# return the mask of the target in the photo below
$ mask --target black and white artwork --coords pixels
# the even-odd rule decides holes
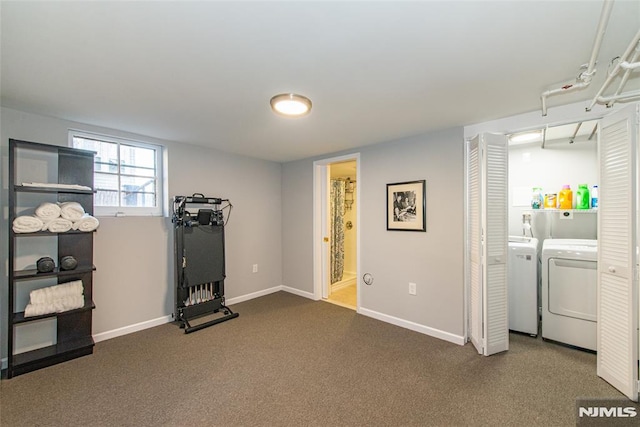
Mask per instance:
[[[387,230],[414,231],[426,231],[426,184],[425,180],[399,183],[387,184]]]

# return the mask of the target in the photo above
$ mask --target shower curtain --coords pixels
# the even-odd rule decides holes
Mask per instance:
[[[342,180],[331,179],[330,202],[331,234],[331,254],[330,258],[331,284],[335,283],[342,280],[344,265],[344,229],[343,218],[345,210],[345,182]]]

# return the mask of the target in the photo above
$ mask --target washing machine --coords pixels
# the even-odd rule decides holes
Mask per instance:
[[[539,316],[538,307],[538,239],[514,236],[509,236],[508,249],[508,304],[509,330],[524,333],[534,336],[538,335],[538,320]]]
[[[596,330],[597,312],[597,240],[583,239],[545,239],[541,253],[542,265],[542,338],[589,350],[596,351],[597,334]]]

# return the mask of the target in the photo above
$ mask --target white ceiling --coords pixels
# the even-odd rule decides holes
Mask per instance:
[[[480,122],[540,109],[540,93],[556,84],[576,77],[580,65],[588,63],[602,7],[602,1],[365,1],[101,2],[1,2],[1,100],[3,106],[164,139],[191,143],[269,160],[286,161],[320,155],[441,129]],[[591,99],[604,80],[610,59],[623,53],[640,26],[640,1],[617,1],[614,6],[599,58],[598,71],[590,88],[570,95],[549,97],[548,107]],[[269,98],[281,92],[297,92],[313,99],[312,115],[298,119],[285,119],[270,112]],[[638,88],[638,71],[628,86]]]

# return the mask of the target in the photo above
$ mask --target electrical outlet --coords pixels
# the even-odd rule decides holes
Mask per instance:
[[[409,283],[409,294],[412,295],[416,295],[416,283],[410,282]]]
[[[258,264],[253,264],[252,272],[255,273],[259,272],[258,271]]]

